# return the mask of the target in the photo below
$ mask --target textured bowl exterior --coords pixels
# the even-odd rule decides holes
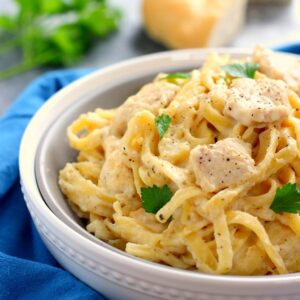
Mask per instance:
[[[293,274],[268,277],[228,276],[211,275],[175,269],[140,260],[102,246],[88,239],[66,224],[48,208],[41,195],[35,177],[35,158],[39,142],[42,138],[47,128],[64,110],[73,105],[84,95],[96,89],[99,83],[118,86],[118,77],[127,76],[138,77],[150,69],[156,72],[170,66],[180,69],[184,68],[190,64],[201,64],[208,53],[213,50],[180,50],[145,56],[98,71],[79,80],[57,93],[40,109],[27,128],[23,138],[20,150],[20,172],[22,189],[26,203],[36,227],[47,247],[60,264],[81,280],[110,299],[138,300],[169,299],[177,299],[190,300],[194,299],[225,300],[242,300],[300,299],[300,274]],[[251,53],[245,50],[216,49],[221,53],[229,53],[237,58]]]

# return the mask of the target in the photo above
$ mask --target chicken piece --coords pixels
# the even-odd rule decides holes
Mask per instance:
[[[157,81],[146,85],[135,95],[128,98],[124,104],[118,108],[113,122],[111,126],[111,133],[119,137],[123,136],[127,128],[127,124],[131,117],[137,113],[144,110],[148,110],[157,115],[159,109],[162,108],[167,107],[174,98],[179,90],[179,88],[177,85],[164,81]]]
[[[100,185],[107,189],[111,194],[117,194],[121,193],[126,195],[131,196],[135,194],[135,188],[133,182],[134,182],[132,173],[130,169],[125,165],[122,159],[122,147],[117,147],[115,143],[112,143],[115,145],[109,145],[110,149],[114,149],[110,152],[105,152],[105,161],[102,168],[99,179]]]
[[[253,56],[253,61],[259,64],[260,66],[259,70],[263,73],[270,77],[274,79],[280,79],[286,82],[288,86],[294,90],[300,95],[300,60],[297,58],[291,56],[279,54],[272,51],[261,46],[257,46],[254,51]]]
[[[202,188],[206,192],[216,192],[224,188],[229,187],[236,186],[244,182],[254,173],[255,169],[254,165],[255,163],[251,156],[251,150],[250,145],[236,138],[227,138],[214,144],[208,145],[199,145],[192,150],[190,156],[190,162],[196,178],[196,184]]]
[[[281,80],[265,79],[256,80],[247,78],[234,79],[231,85],[223,112],[227,116],[231,117],[246,126],[264,124],[279,121],[287,117],[290,111],[290,107],[288,97],[288,89],[285,83]]]
[[[156,109],[168,106],[168,104],[172,101],[179,90],[178,86],[172,83],[170,83],[166,81],[157,81],[148,84],[142,87],[142,89],[134,96],[135,100],[135,101],[139,101],[147,103],[153,105]]]
[[[103,139],[103,144],[104,150],[106,154],[106,156],[108,155],[120,147],[121,141],[120,139],[112,135],[110,135],[107,133],[105,137]]]
[[[151,106],[149,104],[142,102],[138,102],[134,100],[131,96],[123,105],[118,108],[113,122],[112,123],[110,129],[110,134],[111,134],[119,138],[123,136],[127,129],[127,125],[129,121],[135,114],[144,110],[151,110]]]

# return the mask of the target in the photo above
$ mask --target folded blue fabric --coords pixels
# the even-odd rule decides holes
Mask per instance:
[[[53,94],[66,85],[87,73],[87,69],[78,71],[59,71],[49,73],[37,80],[23,93],[12,107],[0,120],[0,238],[0,299],[24,299],[105,299],[101,295],[78,280],[60,266],[48,251],[39,236],[32,222],[24,202],[19,183],[18,156],[20,141],[25,128],[34,114],[45,101]]]
[[[288,44],[274,48],[274,50],[285,52],[293,53],[295,54],[299,54],[300,52],[300,43],[292,43]]]

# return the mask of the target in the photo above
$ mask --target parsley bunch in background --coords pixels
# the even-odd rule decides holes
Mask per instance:
[[[120,17],[120,12],[109,6],[106,0],[15,0],[18,7],[16,15],[0,15],[0,54],[2,57],[11,50],[19,47],[22,52],[22,61],[12,66],[5,70],[0,70],[0,80],[39,66],[69,66],[78,62],[84,55],[91,46],[93,42],[96,38],[103,38],[118,28]]]

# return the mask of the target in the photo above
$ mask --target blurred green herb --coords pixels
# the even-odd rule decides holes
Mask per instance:
[[[119,11],[109,6],[106,0],[15,0],[18,7],[18,11],[16,15],[12,16],[8,15],[0,15],[0,37],[2,41],[0,48],[0,55],[4,55],[13,49],[20,47],[22,51],[22,61],[15,65],[0,71],[0,80],[17,74],[39,66],[69,66],[79,61],[91,46],[93,42],[96,38],[103,38],[113,31],[117,29],[121,15]],[[10,38],[4,42],[3,40],[8,37]]]
[[[172,119],[169,115],[165,114],[163,114],[155,118],[155,123],[160,139],[162,138],[168,129],[172,121]]]
[[[244,64],[235,63],[237,64],[231,64],[223,66],[223,68],[226,72],[228,74],[233,77],[238,78],[248,77],[249,78],[254,78],[256,72],[260,65],[249,62],[247,62]]]
[[[178,72],[176,73],[171,73],[167,75],[166,76],[161,78],[161,80],[167,80],[180,79],[184,79],[186,80],[191,78],[191,74],[189,73]]]

